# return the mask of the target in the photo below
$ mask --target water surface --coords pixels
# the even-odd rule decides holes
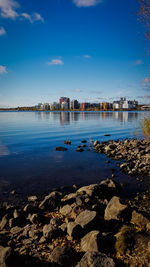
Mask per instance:
[[[69,186],[73,184],[85,184],[98,182],[103,179],[111,177],[111,168],[116,167],[116,180],[123,182],[128,182],[128,191],[134,191],[136,186],[134,178],[130,178],[126,175],[120,173],[116,165],[116,162],[106,163],[107,157],[104,155],[98,154],[93,151],[85,151],[81,153],[76,152],[77,146],[81,144],[81,140],[86,139],[89,146],[89,140],[96,140],[105,141],[115,139],[136,138],[143,138],[140,125],[144,117],[150,117],[150,112],[0,112],[0,190],[1,194],[15,188],[21,192],[29,193],[50,191],[53,187],[65,186]],[[56,146],[64,146],[69,149],[65,152],[59,152],[54,150]],[[68,139],[72,141],[71,146],[63,145],[63,141]],[[106,134],[110,134],[110,136],[103,136]]]

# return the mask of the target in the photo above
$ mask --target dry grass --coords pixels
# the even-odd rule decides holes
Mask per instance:
[[[145,136],[150,137],[150,119],[144,118],[144,120],[141,127],[143,132]]]

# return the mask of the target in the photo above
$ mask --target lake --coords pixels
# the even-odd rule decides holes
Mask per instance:
[[[74,184],[86,184],[98,182],[111,176],[112,168],[116,168],[115,179],[126,184],[126,194],[132,193],[137,190],[137,186],[144,187],[136,184],[135,179],[121,173],[118,168],[116,162],[111,160],[110,164],[107,163],[108,158],[104,155],[95,153],[92,149],[81,153],[76,152],[77,145],[81,145],[81,140],[86,139],[88,147],[90,139],[95,140],[105,141],[114,139],[118,139],[122,140],[126,138],[144,138],[140,126],[144,117],[150,118],[150,112],[146,111],[136,111],[124,112],[120,111],[108,112],[45,112],[40,111],[32,112],[5,112],[0,112],[0,190],[1,196],[8,193],[10,190],[15,189],[20,192],[31,194],[37,192],[42,193],[61,186],[70,186]],[[63,146],[69,149],[64,152],[55,151],[55,146]],[[63,141],[68,139],[71,140],[71,146],[63,145]],[[105,136],[105,134],[110,134],[110,136]]]

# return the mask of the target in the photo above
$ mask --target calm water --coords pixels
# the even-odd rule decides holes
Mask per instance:
[[[135,178],[130,178],[120,173],[116,166],[116,162],[106,163],[107,157],[104,155],[98,154],[93,151],[85,151],[81,153],[76,152],[76,147],[81,144],[81,139],[86,139],[89,145],[89,138],[92,138],[93,141],[97,139],[101,141],[113,139],[121,139],[133,137],[143,138],[140,127],[140,123],[144,117],[150,117],[150,112],[0,112],[0,194],[7,192],[13,188],[25,193],[44,192],[50,190],[55,187],[62,186],[66,186],[74,184],[85,184],[98,182],[103,179],[111,177],[111,168],[115,166],[116,170],[116,180],[123,182],[128,182],[128,191],[135,191]],[[69,149],[65,152],[60,152],[53,150],[57,146],[64,146]],[[72,142],[71,146],[63,145],[63,141],[69,138]],[[103,136],[110,133],[109,137]]]

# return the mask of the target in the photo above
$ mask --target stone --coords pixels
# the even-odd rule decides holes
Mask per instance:
[[[131,223],[136,225],[137,226],[141,228],[147,228],[147,224],[149,224],[150,222],[148,219],[141,214],[137,212],[134,210],[132,213]]]
[[[68,235],[72,237],[72,239],[79,239],[77,238],[81,237],[83,231],[81,225],[80,225],[75,222],[69,222],[67,226],[67,233],[70,234]]]
[[[96,140],[93,145],[96,146],[101,143],[97,140]]]
[[[57,237],[59,234],[59,230],[57,226],[50,224],[48,224],[44,226],[43,229],[43,236],[47,239],[51,239]]]
[[[27,204],[24,208],[24,210],[23,208],[24,212],[31,213],[35,212],[35,207],[31,204]]]
[[[85,150],[83,148],[79,147],[75,150],[78,152],[83,152]]]
[[[39,208],[42,209],[48,209],[49,211],[53,211],[57,206],[62,196],[62,193],[61,193],[57,191],[54,191],[49,194],[50,195],[45,196],[44,200],[39,204]]]
[[[59,264],[59,266],[68,267],[72,266],[73,260],[74,262],[74,257],[75,253],[73,249],[70,247],[66,247],[68,246],[62,247],[59,246],[55,248],[54,249],[49,258],[49,259],[52,263]]]
[[[12,195],[16,195],[18,193],[14,190],[13,190],[9,193]]]
[[[67,230],[67,223],[64,223],[60,225],[59,228],[64,232],[68,231]]]
[[[63,142],[64,144],[71,145],[71,141],[69,140],[67,140]]]
[[[31,215],[29,219],[31,223],[38,223],[39,219],[39,217],[37,213],[32,215]]]
[[[84,236],[81,240],[81,251],[85,252],[90,251],[99,251],[100,244],[100,240],[101,236],[99,231],[92,231],[90,232]]]
[[[72,204],[77,201],[76,200],[77,193],[71,193],[69,194],[64,196],[61,200],[62,204],[64,202],[66,204]]]
[[[0,246],[0,267],[7,267],[6,262],[7,260],[10,256],[12,251],[11,247],[6,247]]]
[[[72,209],[70,205],[66,205],[61,208],[60,209],[60,213],[65,216],[71,213]]]
[[[8,222],[8,215],[5,215],[2,219],[0,223],[0,230],[3,230],[6,226]]]
[[[81,143],[87,143],[87,141],[86,140],[82,140]]]
[[[23,232],[23,228],[22,228],[18,226],[14,226],[16,227],[12,227],[10,230],[10,233],[14,235],[15,235],[21,232],[22,230]]]
[[[62,152],[69,150],[67,148],[63,147],[56,147],[55,150],[58,151],[64,151]]]
[[[104,219],[107,220],[120,220],[121,218],[122,213],[126,211],[124,210],[127,210],[127,205],[125,205],[121,204],[120,199],[119,197],[114,196],[109,202],[105,210]]]
[[[115,264],[112,258],[109,258],[107,255],[100,252],[86,252],[79,263],[74,267],[115,267]]]
[[[84,186],[82,187],[77,190],[77,193],[82,194],[87,194],[88,196],[92,196],[95,192],[96,191],[98,190],[99,186],[98,184],[90,184],[92,185]]]
[[[82,228],[89,228],[89,230],[92,225],[93,227],[93,223],[94,225],[96,219],[96,215],[97,215],[95,211],[85,210],[79,214],[75,220],[76,223],[81,225]]]
[[[35,196],[28,196],[28,201],[31,202],[37,201],[38,197],[37,199],[37,196],[33,195]]]

